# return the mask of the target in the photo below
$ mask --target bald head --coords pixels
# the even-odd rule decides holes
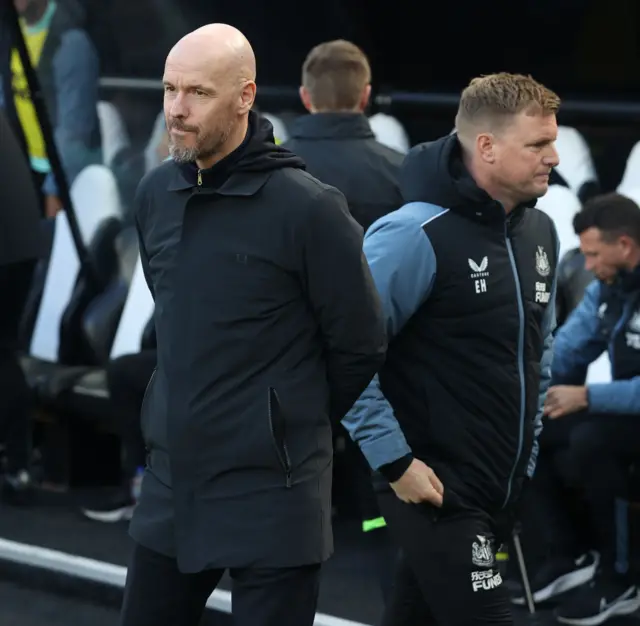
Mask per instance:
[[[173,159],[181,161],[194,161],[201,167],[208,167],[242,142],[247,132],[247,119],[255,98],[256,63],[252,47],[244,35],[234,27],[224,24],[211,24],[193,31],[181,39],[171,50],[166,60],[163,80],[164,86],[164,106],[166,122],[170,133],[170,146]]]
[[[248,40],[238,29],[226,24],[208,24],[184,36],[171,50],[166,61],[167,66],[175,64],[206,69],[210,71],[215,78],[222,77],[232,81],[255,81],[256,75],[256,62],[253,50]]]

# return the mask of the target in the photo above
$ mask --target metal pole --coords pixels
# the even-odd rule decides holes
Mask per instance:
[[[514,529],[512,537],[522,581],[525,597],[530,615],[531,614],[535,614],[536,611],[527,571],[519,535],[517,529]]]
[[[372,97],[374,107],[381,110],[399,107],[422,109],[426,112],[437,110],[454,112],[459,104],[459,93],[436,92],[380,91]],[[571,98],[562,100],[560,115],[572,117],[600,117],[619,122],[640,121],[640,101],[628,101],[580,100]],[[113,90],[154,92],[162,89],[162,81],[154,79],[118,77],[101,77],[100,86],[104,89]],[[297,89],[286,86],[259,85],[258,96],[262,98],[287,101],[293,103],[299,103]]]
[[[561,116],[567,115],[573,117],[581,116],[586,117],[599,117],[617,121],[640,121],[640,102],[589,100],[570,99],[563,99],[560,111]],[[414,92],[395,91],[388,93],[381,93],[376,98],[376,105],[382,108],[386,108],[398,106],[417,107],[433,110],[437,109],[455,111],[459,101],[459,95],[451,93],[425,92]]]

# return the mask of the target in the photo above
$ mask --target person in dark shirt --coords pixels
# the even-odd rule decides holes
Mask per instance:
[[[28,295],[35,266],[42,251],[42,237],[38,199],[26,159],[4,113],[0,108],[0,300],[2,304],[0,308],[0,437],[6,443],[7,472],[4,478],[2,494],[7,501],[19,503],[26,502],[32,494],[29,470],[30,460],[30,392],[18,360],[17,347],[19,324]]]
[[[383,145],[376,140],[365,113],[371,94],[371,72],[367,56],[354,44],[343,39],[319,44],[309,52],[302,69],[301,101],[310,114],[299,117],[294,123],[290,139],[283,145],[303,158],[310,173],[320,180],[339,189],[345,195],[352,215],[366,231],[374,221],[401,206],[402,199],[397,178],[403,159],[402,154]]]
[[[640,454],[640,210],[633,200],[614,192],[592,198],[573,218],[574,230],[580,238],[580,249],[585,271],[593,277],[579,303],[556,334],[551,371],[551,382],[545,404],[545,423],[541,439],[540,462],[527,497],[528,531],[539,553],[540,566],[530,568],[533,597],[538,602],[563,599],[555,612],[559,623],[582,625],[602,624],[615,616],[628,615],[640,608],[640,590],[629,567],[627,508],[630,495],[629,466]],[[577,541],[578,533],[568,504],[567,488],[573,488],[585,505],[580,522],[589,530],[584,542]],[[609,356],[611,380],[595,383],[587,378],[588,369],[604,352]],[[513,601],[523,603],[523,595],[517,595]]]
[[[384,361],[386,341],[379,298],[362,250],[363,230],[350,215],[343,194],[305,172],[302,159],[274,142],[272,125],[251,111],[256,91],[254,54],[248,41],[236,28],[214,23],[185,36],[169,53],[164,70],[164,105],[172,157],[144,177],[138,189],[135,215],[143,270],[155,303],[157,362],[141,411],[142,432],[150,455],[130,528],[135,543],[122,612],[122,626],[197,626],[208,597],[228,569],[233,579],[233,618],[238,626],[311,626],[314,621],[322,564],[332,553],[331,506],[332,458],[331,424],[341,420]]]

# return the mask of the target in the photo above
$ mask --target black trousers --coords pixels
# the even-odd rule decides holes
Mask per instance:
[[[106,369],[107,383],[111,400],[114,406],[117,419],[117,427],[121,438],[123,449],[123,467],[124,479],[128,481],[135,475],[137,468],[145,466],[146,453],[140,423],[140,412],[145,392],[157,360],[157,350],[144,350],[138,353],[122,356],[109,362]]]
[[[382,626],[472,626],[476,625],[509,626],[513,624],[509,599],[495,560],[496,545],[493,524],[489,518],[471,511],[442,512],[427,504],[418,505],[402,503],[392,491],[380,495],[380,506],[389,526],[393,539],[400,548],[390,598],[386,606]]]
[[[624,572],[628,558],[626,504],[629,494],[629,464],[640,457],[640,415],[599,415],[579,413],[553,420],[546,419],[540,442],[541,448],[535,475],[525,496],[525,520],[527,536],[543,545],[544,554],[575,556],[576,522],[571,517],[567,507],[566,488],[573,489],[585,502],[594,542],[590,547],[600,549],[603,568],[609,572],[615,567],[620,572]]]
[[[6,444],[7,472],[12,473],[29,468],[31,444],[31,394],[18,360],[17,346],[20,321],[28,295],[36,262],[31,260],[0,267],[0,345],[0,437]]]
[[[209,596],[219,583],[225,570],[208,570],[194,574],[184,574],[179,571],[174,559],[161,555],[136,544],[128,572],[120,626],[198,626]],[[320,564],[289,569],[232,569],[230,573],[232,578],[233,621],[236,626],[312,626],[315,616],[320,580]]]

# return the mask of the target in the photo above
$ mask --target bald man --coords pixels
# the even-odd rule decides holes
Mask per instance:
[[[300,158],[275,144],[271,125],[251,111],[256,92],[254,55],[244,35],[227,25],[206,25],[182,39],[169,53],[164,72],[164,107],[172,157],[141,180],[137,195],[136,220],[144,272],[155,302],[158,360],[143,403],[140,421],[149,455],[141,495],[129,529],[135,542],[122,613],[122,626],[197,626],[207,599],[227,569],[233,580],[233,615],[237,626],[311,626],[314,620],[321,564],[332,552],[331,516],[332,422],[341,420],[383,361],[386,344],[379,300],[362,252],[362,230],[350,216],[343,195],[307,174]]]

